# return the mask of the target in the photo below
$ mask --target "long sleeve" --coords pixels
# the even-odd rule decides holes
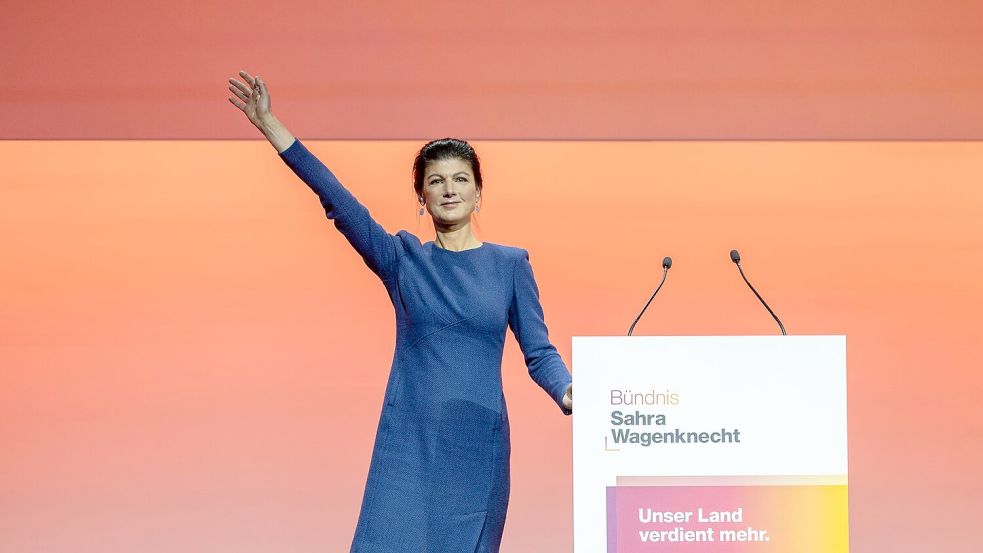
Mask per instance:
[[[333,220],[336,227],[347,239],[363,259],[368,267],[385,282],[396,275],[396,237],[390,234],[372,218],[369,212],[338,180],[332,172],[297,139],[278,156],[317,194],[328,218]]]
[[[557,403],[564,415],[570,415],[573,411],[563,408],[562,399],[568,386],[572,381],[571,376],[555,347],[550,343],[539,296],[539,292],[528,257],[528,251],[523,250],[513,272],[513,286],[514,292],[509,311],[509,325],[518,342],[531,377]]]

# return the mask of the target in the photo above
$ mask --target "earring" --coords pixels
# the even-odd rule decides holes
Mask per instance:
[[[423,216],[424,214],[424,202],[422,198],[419,198],[421,205],[418,212],[420,216]]]

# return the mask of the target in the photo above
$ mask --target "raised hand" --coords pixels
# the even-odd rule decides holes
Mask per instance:
[[[231,103],[244,112],[251,123],[260,128],[272,118],[270,96],[265,84],[258,75],[254,78],[245,71],[240,70],[239,75],[245,80],[246,84],[234,78],[229,79],[229,88],[235,95],[228,98]]]
[[[287,129],[271,112],[270,96],[264,81],[258,75],[254,78],[245,71],[240,71],[239,74],[249,86],[234,78],[229,79],[229,88],[235,95],[228,98],[230,102],[242,111],[247,117],[266,137],[277,151],[282,153],[295,141],[295,137]]]
[[[572,410],[572,382],[568,387],[562,399],[563,407],[567,409]]]

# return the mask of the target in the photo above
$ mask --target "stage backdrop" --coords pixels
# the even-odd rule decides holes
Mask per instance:
[[[304,136],[352,139],[415,139],[453,134],[472,138],[687,139],[725,138],[980,139],[983,130],[983,4],[977,0],[868,0],[861,2],[818,0],[691,0],[686,2],[659,0],[501,0],[496,2],[287,0],[272,5],[266,0],[144,0],[121,7],[113,0],[10,2],[4,4],[0,138],[247,138],[252,130],[222,112],[216,95],[224,76],[244,66],[266,78],[277,110]]]
[[[278,158],[268,143],[255,141],[5,142],[0,150],[3,318],[0,398],[3,551],[345,551],[354,528],[394,341],[394,316],[385,289],[326,218],[315,196]],[[854,551],[914,551],[939,543],[969,548],[983,488],[974,476],[980,460],[979,360],[983,354],[974,321],[982,299],[983,143],[847,143],[475,142],[488,171],[479,234],[483,240],[528,247],[553,341],[568,364],[572,335],[622,335],[659,279],[663,255],[675,257],[669,280],[635,334],[774,334],[778,328],[743,283],[727,255],[740,248],[747,272],[793,334],[847,334],[851,527]],[[513,488],[504,551],[569,551],[571,547],[570,424],[528,376],[514,340],[509,337],[503,371],[513,427]],[[433,230],[417,219],[408,170],[418,142],[308,142],[389,230],[407,229],[428,240]]]
[[[480,239],[529,249],[553,342],[569,364],[571,335],[622,335],[658,281],[663,255],[674,256],[672,274],[635,334],[771,334],[778,329],[741,280],[727,253],[740,248],[748,275],[794,333],[848,335],[850,527],[853,552],[976,551],[976,514],[983,510],[980,345],[975,315],[983,306],[983,142],[945,140],[983,137],[983,79],[977,53],[983,49],[983,16],[979,2],[893,3],[672,3],[471,5],[414,2],[371,5],[220,3],[207,0],[190,3],[22,3],[5,8],[0,101],[0,329],[0,551],[22,553],[346,551],[354,529],[394,341],[393,312],[383,287],[327,219],[315,198],[227,101],[226,79],[242,67],[266,77],[279,115],[392,232],[404,228],[429,241],[434,230],[417,216],[409,176],[414,153],[425,140],[449,134],[474,140],[486,172],[485,200],[477,227]],[[503,552],[571,551],[570,424],[529,377],[510,336],[503,371],[512,424],[512,493]]]

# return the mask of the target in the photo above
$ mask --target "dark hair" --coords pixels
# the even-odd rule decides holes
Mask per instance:
[[[426,165],[430,162],[447,159],[457,158],[470,163],[475,180],[476,188],[480,193],[482,186],[482,180],[480,168],[480,161],[474,149],[468,142],[453,138],[443,138],[428,142],[419,151],[414,161],[413,172],[414,188],[418,198],[423,195],[423,182],[425,174]]]

